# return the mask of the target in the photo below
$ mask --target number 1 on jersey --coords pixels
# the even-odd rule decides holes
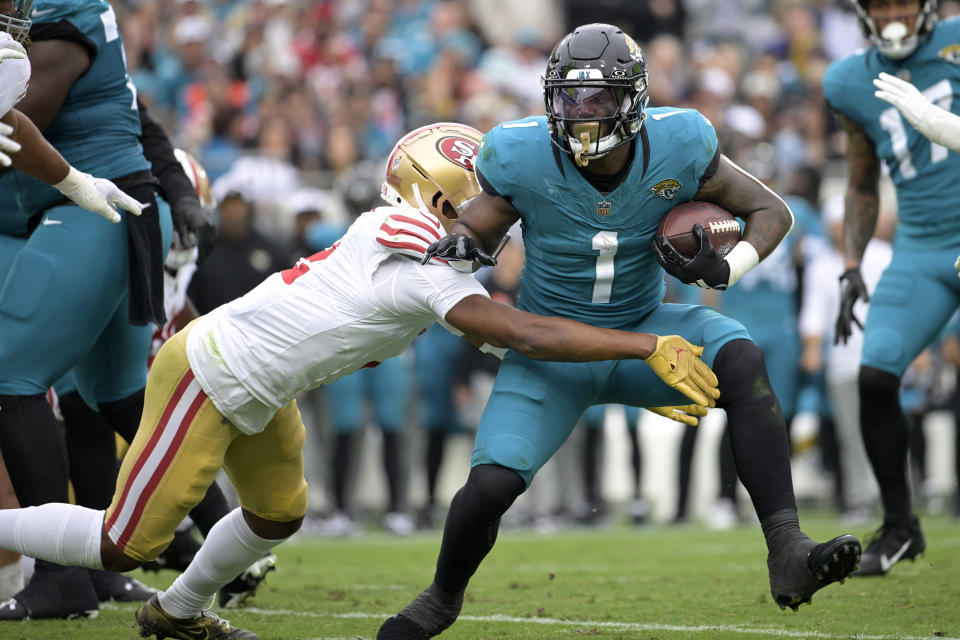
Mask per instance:
[[[615,266],[614,262],[618,247],[618,241],[617,232],[600,231],[592,239],[592,249],[600,252],[597,257],[595,281],[592,296],[592,303],[609,303],[612,290],[612,284],[615,273]]]

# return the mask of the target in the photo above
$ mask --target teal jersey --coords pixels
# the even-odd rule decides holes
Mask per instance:
[[[31,13],[34,28],[66,22],[82,35],[86,49],[91,53],[91,66],[72,85],[59,111],[44,133],[53,146],[77,169],[98,177],[112,179],[150,168],[139,141],[141,131],[134,86],[127,73],[123,47],[114,10],[107,2],[100,0],[36,0]],[[18,198],[20,213],[28,217],[47,208],[63,199],[62,193],[15,170],[3,175],[0,193],[0,216],[7,217]]]
[[[632,165],[617,189],[605,195],[595,189],[579,172],[569,154],[554,150],[543,116],[499,124],[484,136],[476,163],[477,170],[499,194],[509,200],[520,214],[526,258],[517,307],[539,314],[568,317],[603,327],[630,327],[660,304],[665,293],[664,274],[650,247],[660,221],[671,208],[690,199],[698,191],[700,179],[711,164],[719,147],[713,126],[694,109],[649,108],[644,126],[650,152],[645,168],[642,135],[637,135]]]
[[[722,292],[720,299],[721,311],[726,315],[739,321],[753,334],[756,328],[764,325],[779,328],[783,323],[795,321],[797,312],[796,293],[798,284],[797,273],[793,257],[798,236],[791,232],[757,267],[748,272],[734,285]]]
[[[823,93],[830,106],[857,123],[874,142],[878,158],[886,164],[897,191],[899,225],[897,241],[906,241],[916,246],[942,247],[957,243],[960,230],[960,155],[932,142],[914,129],[893,106],[875,97],[872,81],[882,71],[907,79],[936,104],[960,116],[960,17],[938,23],[930,35],[911,56],[899,61],[889,60],[872,47],[834,62],[828,68],[823,81]]]

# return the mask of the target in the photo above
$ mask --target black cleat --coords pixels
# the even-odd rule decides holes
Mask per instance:
[[[861,550],[860,542],[852,535],[842,535],[824,543],[818,544],[808,539],[807,544],[797,545],[776,555],[770,554],[767,561],[770,579],[771,593],[775,601],[782,610],[789,607],[796,612],[801,604],[810,604],[813,593],[834,582],[842,582],[855,571],[860,560]]]
[[[893,565],[902,560],[908,559],[912,561],[918,556],[923,554],[926,544],[916,515],[910,516],[892,525],[885,524],[876,531],[868,544],[859,567],[854,576],[884,576],[889,572]]]
[[[122,574],[110,571],[90,570],[90,576],[99,601],[104,602],[112,601],[119,602],[139,602],[148,600],[151,596],[157,593],[156,589],[152,588],[133,578]]]
[[[419,625],[402,615],[398,614],[386,620],[380,628],[375,640],[423,640],[429,637]]]
[[[95,591],[91,583],[87,569],[76,567],[64,567],[49,571],[35,572],[29,584],[12,598],[0,603],[0,620],[97,618],[99,606]]]
[[[245,606],[247,602],[255,593],[260,584],[265,580],[268,572],[275,570],[277,559],[273,553],[267,553],[247,568],[244,572],[220,589],[218,596],[218,605],[223,608],[237,608]]]
[[[387,620],[382,626],[377,636],[378,640],[393,639],[397,640],[430,638],[439,634],[453,624],[459,616],[463,603],[464,591],[453,593],[443,591],[433,582],[427,589],[422,592],[398,614]]]
[[[200,547],[200,544],[189,529],[176,531],[170,544],[154,561],[142,563],[141,568],[146,571],[159,572],[160,569],[168,569],[183,572],[193,559]]]

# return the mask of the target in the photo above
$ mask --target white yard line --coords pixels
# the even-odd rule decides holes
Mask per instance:
[[[938,640],[960,640],[955,637],[926,635],[922,636],[910,635],[885,635],[839,633],[835,634],[806,630],[790,630],[739,625],[676,625],[657,623],[642,623],[599,621],[587,621],[538,617],[518,617],[498,615],[482,616],[460,615],[458,621],[497,622],[602,628],[629,631],[662,631],[689,634],[712,634],[718,632],[734,632],[741,634],[781,638],[813,638],[825,640],[930,640],[934,637]],[[266,615],[298,616],[318,618],[330,617],[335,618],[379,619],[384,620],[394,614],[388,613],[322,613],[276,609],[263,609],[251,607],[243,610],[248,612]]]

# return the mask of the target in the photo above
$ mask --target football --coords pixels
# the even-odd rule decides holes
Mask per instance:
[[[663,253],[669,256],[671,252],[663,240],[668,240],[670,245],[685,258],[695,257],[700,247],[698,239],[692,229],[697,222],[703,226],[713,247],[722,255],[726,255],[741,238],[741,230],[738,222],[732,214],[717,205],[701,201],[690,201],[674,206],[662,219],[658,228],[655,241]]]

